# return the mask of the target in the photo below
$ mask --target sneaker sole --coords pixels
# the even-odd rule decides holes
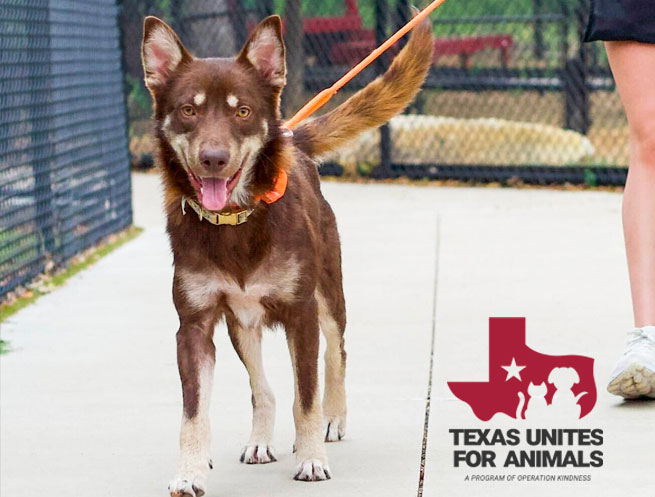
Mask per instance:
[[[629,399],[636,399],[642,397],[655,398],[655,372],[637,363],[633,363],[628,366],[615,378],[610,382],[607,388],[609,393]]]

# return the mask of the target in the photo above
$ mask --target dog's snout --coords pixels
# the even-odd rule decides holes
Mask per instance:
[[[224,149],[214,148],[205,148],[200,151],[199,160],[203,166],[209,169],[216,170],[220,170],[226,167],[229,161],[230,155],[228,151]]]

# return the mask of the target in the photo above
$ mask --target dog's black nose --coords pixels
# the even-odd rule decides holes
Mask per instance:
[[[222,169],[227,166],[230,156],[228,151],[224,149],[205,148],[200,151],[199,160],[203,166],[209,169],[218,170]]]

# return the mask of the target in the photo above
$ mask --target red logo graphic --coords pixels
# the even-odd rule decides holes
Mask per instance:
[[[541,420],[563,419],[570,420],[582,418],[590,412],[596,403],[597,395],[593,372],[593,358],[576,355],[555,356],[547,355],[534,351],[526,345],[525,318],[489,318],[489,382],[448,382],[449,388],[456,397],[469,404],[476,416],[483,421],[488,421],[497,413],[504,413],[516,419]]]

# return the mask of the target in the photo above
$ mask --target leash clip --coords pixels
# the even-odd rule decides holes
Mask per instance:
[[[294,135],[293,131],[285,126],[281,126],[281,132],[283,137],[288,138],[292,138]]]

